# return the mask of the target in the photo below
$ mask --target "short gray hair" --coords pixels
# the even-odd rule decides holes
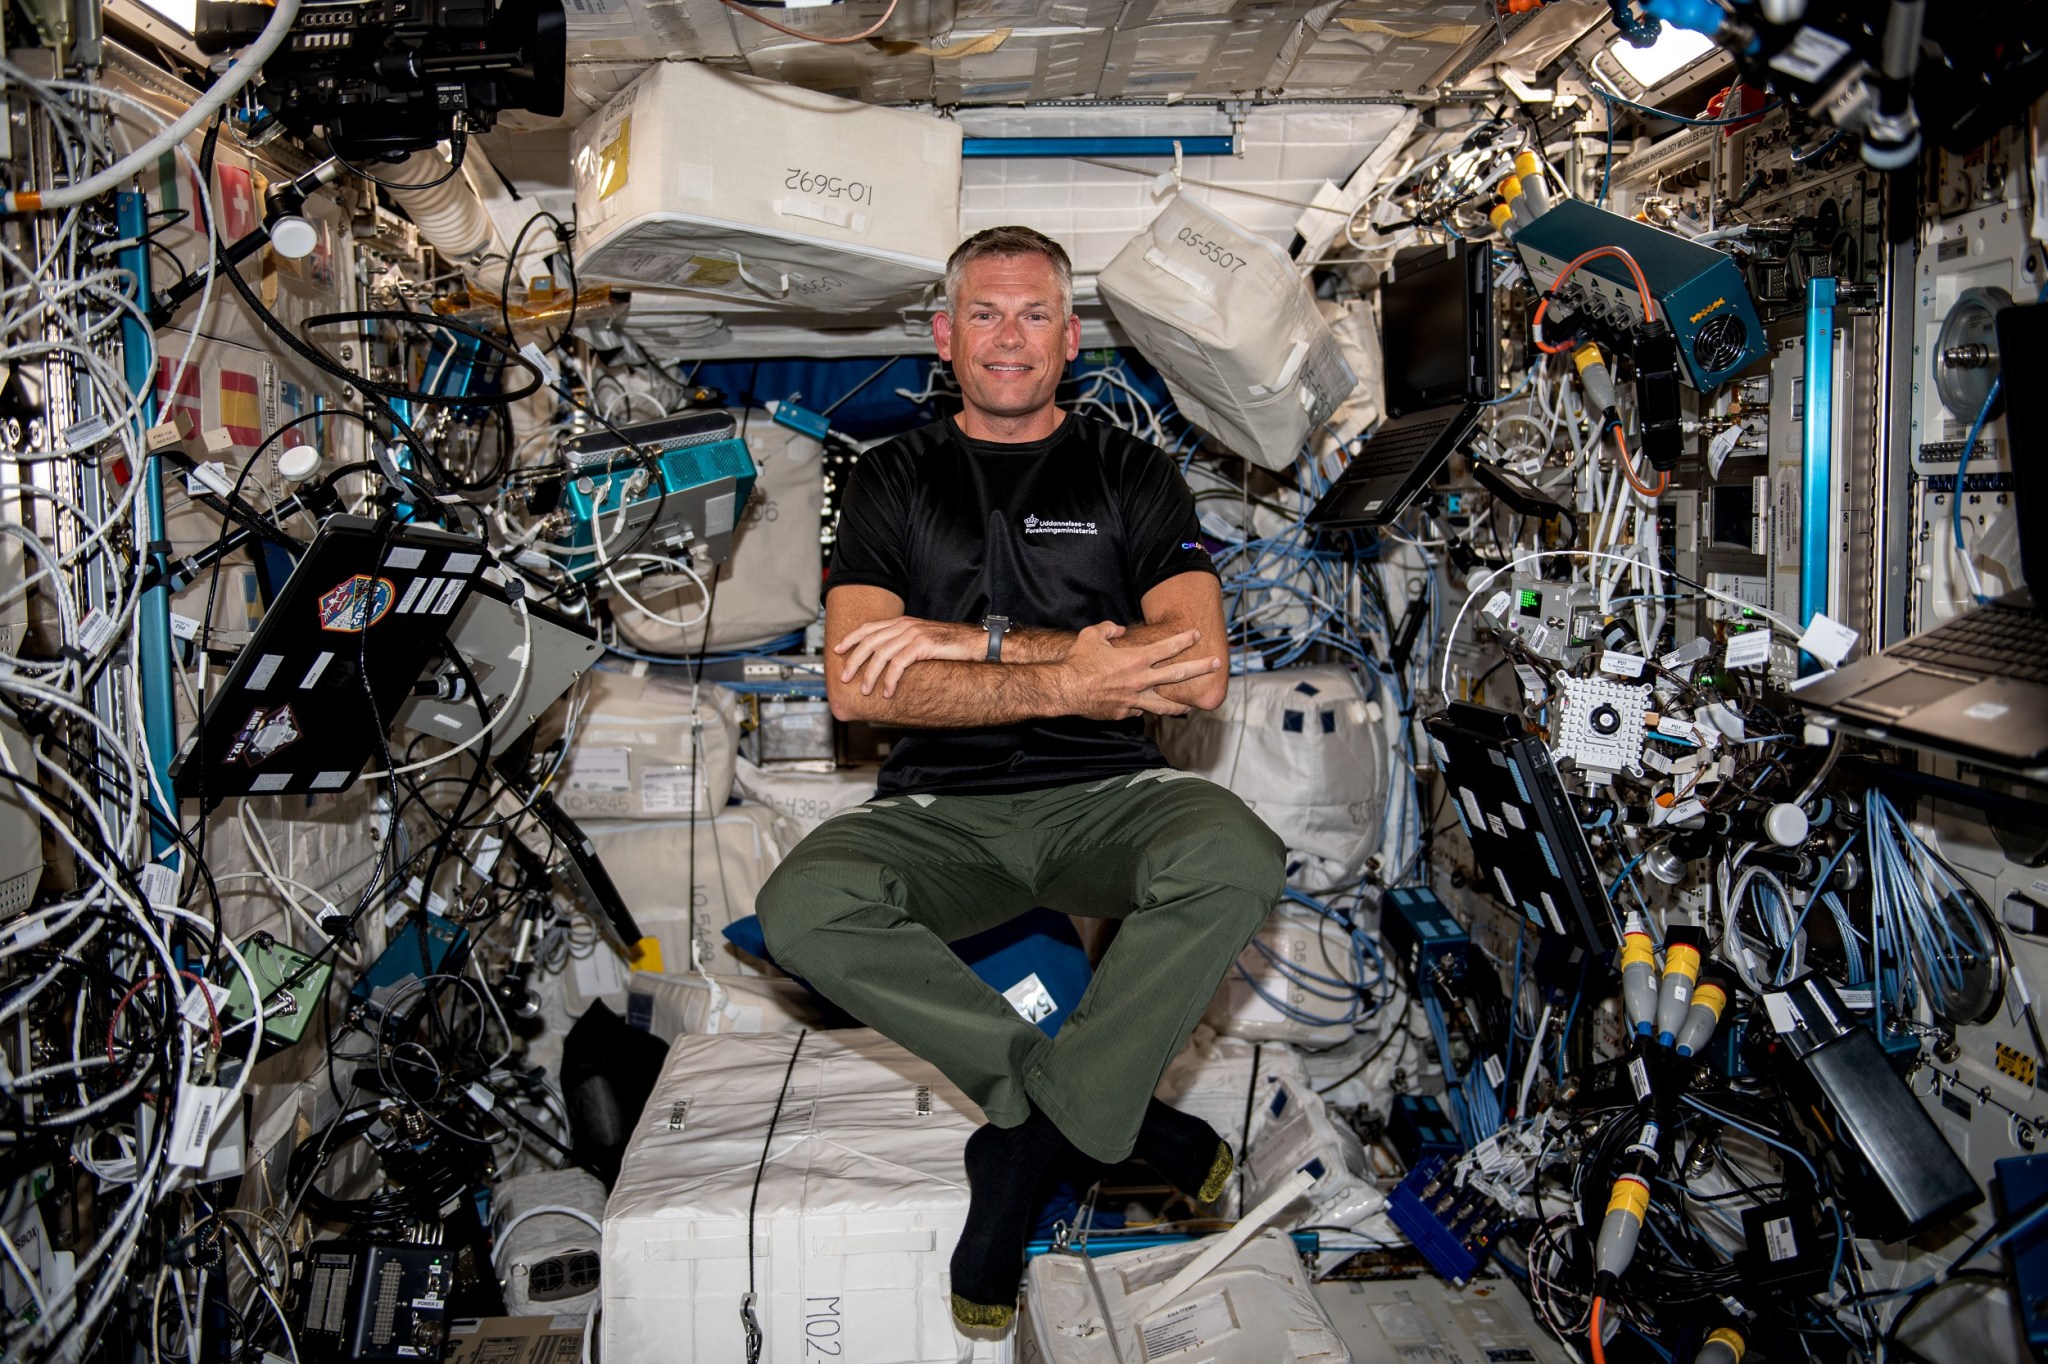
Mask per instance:
[[[1029,227],[1018,225],[1006,225],[985,229],[971,236],[954,251],[948,261],[945,276],[948,310],[957,312],[966,267],[976,260],[992,257],[1042,256],[1052,265],[1058,284],[1063,317],[1071,315],[1073,294],[1071,261],[1063,247],[1053,239]]]

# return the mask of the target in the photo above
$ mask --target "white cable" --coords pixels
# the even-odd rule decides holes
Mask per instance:
[[[1451,629],[1443,638],[1455,639],[1472,602],[1504,575],[1517,571],[1525,564],[1552,558],[1588,558],[1635,564],[1637,560],[1617,555],[1587,550],[1568,549],[1540,551],[1520,556],[1506,564],[1485,574],[1477,584],[1470,588],[1452,622]],[[1709,587],[1699,587],[1692,590],[1759,615],[1788,632],[1795,639],[1799,633],[1798,628],[1782,616],[1732,595]],[[1439,684],[1442,694],[1449,697],[1449,675],[1452,654],[1447,648],[1443,661]]]
[[[40,191],[14,191],[0,197],[0,205],[8,212],[30,212],[78,205],[116,188],[166,150],[182,141],[239,93],[284,42],[300,8],[300,0],[276,0],[272,18],[253,44],[244,50],[224,74],[164,131],[101,172],[76,183]]]
[[[594,510],[591,517],[592,539],[597,560],[604,577],[626,602],[638,612],[659,624],[683,630],[692,629],[703,622],[711,607],[709,591],[703,579],[684,562],[667,556],[633,553],[624,556],[629,560],[657,562],[676,568],[694,582],[704,603],[704,609],[688,621],[677,620],[657,613],[633,595],[618,578],[611,566],[613,562],[608,553],[603,528],[601,512]],[[627,507],[623,495],[615,519],[622,521]]]
[[[520,698],[530,665],[532,646],[532,631],[531,618],[522,595],[514,603],[522,624],[522,644],[519,657],[519,671],[506,695],[505,703],[488,722],[461,744],[428,758],[387,771],[366,772],[359,780],[369,781],[413,773],[441,763],[467,751],[493,732],[506,716],[516,708],[514,703]]]
[[[569,1217],[582,1222],[602,1239],[604,1229],[602,1222],[581,1210],[563,1205],[541,1205],[521,1211],[495,1233],[492,1257],[493,1267],[498,1267],[509,1244],[511,1233],[529,1219],[545,1215],[555,1215]]]

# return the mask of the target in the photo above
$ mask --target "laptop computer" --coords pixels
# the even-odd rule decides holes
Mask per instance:
[[[2034,377],[2048,354],[2048,306],[2010,306],[1996,317],[2012,469],[2011,479],[2024,589],[1963,613],[1880,654],[1859,660],[1797,690],[1798,699],[1820,724],[1857,735],[1947,754],[2031,778],[2048,778],[2048,620],[2037,597],[2048,588],[2048,395]]]
[[[489,561],[482,540],[420,525],[385,525],[361,516],[335,515],[323,521],[319,534],[264,615],[172,763],[172,783],[179,798],[203,798],[209,807],[224,796],[331,793],[347,788],[375,757],[382,763],[381,739],[427,663],[438,651]]]
[[[1387,524],[1398,516],[1476,429],[1485,401],[1493,397],[1492,268],[1488,248],[1460,241],[1448,253],[1440,246],[1400,252],[1380,288],[1385,418],[1306,517],[1308,525],[1336,529]]]

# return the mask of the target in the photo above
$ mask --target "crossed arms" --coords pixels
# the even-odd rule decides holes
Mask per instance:
[[[921,620],[903,614],[904,601],[886,589],[854,584],[830,589],[826,601],[827,688],[834,717],[929,728],[974,727],[1056,716],[1121,719],[1148,713],[1179,715],[1220,705],[1227,691],[1225,627],[1219,581],[1209,573],[1193,571],[1171,577],[1146,592],[1140,601],[1144,622],[1128,626],[1106,621],[1074,633],[1014,627],[1003,640],[1001,663],[986,663],[987,635],[980,625]]]

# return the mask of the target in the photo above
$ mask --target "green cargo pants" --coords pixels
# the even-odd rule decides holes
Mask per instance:
[[[1282,893],[1284,871],[1282,843],[1234,794],[1199,777],[1159,768],[1127,776],[1012,795],[886,797],[828,818],[779,865],[756,899],[770,953],[844,1010],[937,1066],[1000,1127],[1022,1123],[1033,1101],[1084,1154],[1112,1163],[1128,1156],[1151,1093],[1192,1030],[1222,977]],[[1052,1039],[1026,1020],[945,945],[1005,922],[1036,905],[1124,922],[1082,997]]]

